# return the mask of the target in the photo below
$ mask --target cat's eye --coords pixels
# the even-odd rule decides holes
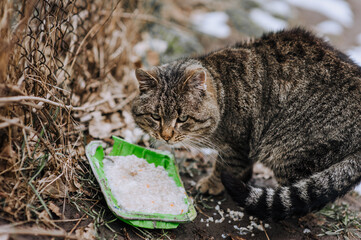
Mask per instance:
[[[154,120],[158,120],[157,121],[161,119],[161,117],[157,114],[151,114],[151,116]]]
[[[182,115],[178,117],[177,121],[182,123],[187,121],[189,117],[187,116],[189,115]]]

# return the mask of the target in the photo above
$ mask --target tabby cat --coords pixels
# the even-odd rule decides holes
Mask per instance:
[[[262,219],[280,220],[293,216],[300,216],[319,209],[354,188],[361,180],[361,68],[352,62],[348,57],[308,31],[298,28],[267,34],[260,38],[246,43],[241,43],[200,56],[182,59],[147,70],[136,69],[140,93],[133,103],[132,110],[136,123],[153,137],[166,143],[213,147],[218,150],[219,155],[211,175],[199,181],[197,187],[200,192],[216,195],[226,189],[233,199],[250,214]],[[275,188],[260,188],[244,184],[252,177],[252,164],[259,162],[272,169],[279,185]]]

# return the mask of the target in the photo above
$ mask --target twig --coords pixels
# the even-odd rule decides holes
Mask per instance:
[[[136,97],[138,93],[135,90],[134,92],[130,94],[127,98],[118,105],[116,109],[119,110],[123,109],[126,105],[127,105]]]
[[[19,118],[14,118],[12,119],[8,119],[8,121],[6,122],[0,123],[0,129],[3,128],[10,126],[14,123],[15,125],[15,123],[19,123],[20,118],[19,120]]]
[[[75,225],[71,230],[69,234],[71,234],[77,227],[83,219],[87,214],[88,213],[84,213],[77,223]],[[98,200],[89,208],[91,209],[100,201]]]
[[[11,121],[14,119],[10,119],[0,116],[0,120],[1,120],[10,125],[14,125],[24,129],[28,131],[32,132],[36,134],[37,132],[32,128],[26,126],[22,124],[17,121]],[[2,123],[2,124],[6,125],[3,123]]]
[[[260,221],[260,223],[262,227],[267,239],[270,240],[270,239],[266,230],[264,226],[262,221]]]
[[[27,149],[28,154],[29,158],[31,156],[30,149],[28,142],[28,141],[25,129],[23,128],[22,130],[23,132],[25,144],[26,149]]]
[[[20,123],[12,122],[11,120],[4,117],[0,116],[0,120],[1,120],[5,122],[11,123],[11,125],[14,125],[31,132],[35,134],[38,138],[44,145],[45,146],[49,146],[49,144],[45,142],[41,135],[36,131],[32,128],[26,126]],[[53,157],[56,158],[55,154],[53,149],[49,148],[48,148]]]
[[[32,75],[27,75],[27,79],[32,80],[38,82],[42,84],[44,84],[51,87],[56,89],[60,91],[62,91],[66,93],[70,94],[71,92],[67,90],[56,86],[52,84],[47,83],[43,81],[37,79],[34,77],[37,77],[35,74],[33,78]]]
[[[113,14],[115,10],[118,6],[121,1],[119,0],[116,4],[116,5],[112,10],[108,17],[106,18],[102,24],[98,24],[93,26],[86,35],[83,39],[78,48],[75,55],[73,60],[68,71],[71,72],[75,63],[77,57],[82,49],[83,45],[84,47],[85,42],[87,39],[93,32],[95,29],[95,32],[91,38],[95,37],[103,26],[107,23]],[[98,29],[95,28],[98,27]]]
[[[0,103],[20,102],[25,100],[38,101],[44,102],[52,105],[68,109],[68,110],[79,111],[86,111],[87,109],[95,107],[109,101],[109,99],[103,99],[96,102],[87,106],[73,107],[75,106],[70,105],[66,105],[61,103],[55,102],[51,100],[39,97],[31,96],[14,96],[12,97],[6,97],[0,98]],[[125,104],[121,104],[121,105],[125,105],[129,103],[136,95],[136,92],[134,92],[126,99]],[[117,98],[121,98],[124,97],[124,93],[119,95],[113,95],[112,97],[113,99]],[[130,96],[132,98],[131,99],[127,101],[127,100]],[[40,108],[43,108],[38,105]]]
[[[31,96],[15,96],[11,97],[6,97],[0,98],[0,103],[18,102],[21,101],[26,100],[30,100],[39,101],[54,105],[56,106],[69,108],[73,109],[74,108],[70,105],[66,106],[66,105],[49,100],[44,98]]]
[[[41,164],[38,170],[31,178],[28,182],[28,184],[31,188],[39,200],[40,202],[43,206],[45,210],[51,219],[53,219],[53,217],[45,202],[41,196],[40,195],[40,194],[32,183],[32,182],[40,173],[46,165],[46,160],[44,160],[44,159],[46,155],[44,155],[44,157],[42,159]]]
[[[0,226],[0,234],[9,234],[24,235],[43,236],[61,237],[69,239],[78,239],[77,236],[70,234],[60,230],[49,230],[42,228],[37,227],[27,228],[17,228],[7,225],[3,226]]]
[[[210,218],[210,216],[204,213],[201,208],[196,205],[195,206],[195,207],[200,213],[208,218]]]

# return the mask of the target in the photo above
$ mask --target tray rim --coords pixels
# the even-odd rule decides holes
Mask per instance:
[[[195,219],[197,214],[194,207],[192,202],[187,193],[186,194],[187,199],[188,203],[188,211],[182,214],[186,218],[179,219],[180,215],[163,214],[159,214],[139,213],[140,212],[132,213],[126,212],[122,210],[120,206],[114,206],[115,204],[112,198],[107,194],[108,190],[105,185],[107,185],[102,177],[98,175],[97,170],[98,166],[94,166],[97,164],[93,160],[93,158],[98,159],[94,156],[98,150],[99,147],[101,147],[103,152],[104,141],[96,140],[90,142],[86,147],[86,155],[93,172],[100,186],[101,190],[109,208],[116,216],[122,220],[133,220],[140,221],[153,222],[153,227],[156,228],[156,222],[170,223],[172,224],[181,223],[185,223],[190,222]],[[155,151],[133,144],[131,144],[136,146],[155,153],[164,155],[169,157],[169,158],[175,166],[177,178],[179,179],[183,188],[185,187],[179,175],[178,169],[173,156],[169,153],[162,151]],[[113,136],[114,141],[119,141],[130,144],[132,143],[127,142],[119,137]],[[168,215],[168,218],[164,218]]]

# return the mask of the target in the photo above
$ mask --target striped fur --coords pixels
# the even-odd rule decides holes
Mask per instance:
[[[269,188],[258,188],[247,185],[235,178],[231,175],[226,173],[222,173],[222,180],[228,192],[236,202],[240,204],[250,214],[258,217],[261,219],[271,219],[277,221],[293,216],[302,216],[311,211],[319,210],[328,203],[345,194],[352,189],[355,185],[361,181],[361,151],[347,157],[342,161],[320,172],[314,174],[308,178],[301,179],[292,184],[280,186],[275,189]]]
[[[187,147],[212,147],[219,151],[219,156],[211,175],[199,181],[197,187],[201,193],[219,194],[226,188],[232,197],[250,213],[260,218],[279,220],[295,215],[300,216],[317,209],[343,195],[361,181],[361,69],[342,53],[335,49],[323,40],[304,30],[298,28],[265,35],[248,43],[242,43],[197,57],[181,59],[146,71],[137,69],[137,76],[140,86],[140,95],[134,100],[132,110],[136,123],[156,139],[171,144],[179,143]],[[253,187],[245,184],[252,175],[252,164],[258,161],[272,169],[280,186],[275,189]]]

